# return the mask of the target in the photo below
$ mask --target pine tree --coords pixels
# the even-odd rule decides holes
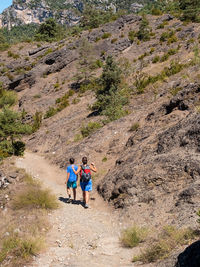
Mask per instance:
[[[139,27],[139,31],[137,32],[137,36],[139,40],[146,41],[150,40],[150,32],[149,23],[146,17],[144,16],[142,19],[142,20]]]
[[[4,156],[8,156],[13,154],[17,155],[22,154],[25,148],[25,144],[19,140],[22,134],[27,134],[31,133],[32,129],[32,127],[28,125],[24,124],[22,124],[20,114],[10,110],[11,109],[5,108],[0,112],[0,157]]]
[[[198,22],[200,21],[200,1],[198,0],[179,0],[179,5],[181,10],[183,10],[183,14],[182,19],[185,20],[189,21]]]
[[[124,89],[122,85],[122,72],[115,61],[113,60],[112,56],[108,56],[106,60],[106,64],[103,68],[103,71],[99,81],[100,88],[96,91],[96,96],[97,100],[95,104],[93,105],[93,109],[98,111],[99,113],[108,117],[111,121],[119,118],[125,115],[126,113],[123,107],[128,101],[127,96]]]

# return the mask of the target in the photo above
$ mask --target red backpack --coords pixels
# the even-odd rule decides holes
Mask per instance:
[[[88,165],[86,166],[81,165],[81,173],[80,174],[81,182],[88,182],[91,178],[91,171],[89,166]]]

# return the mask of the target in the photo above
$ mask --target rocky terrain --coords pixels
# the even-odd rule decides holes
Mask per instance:
[[[59,23],[64,24],[69,26],[76,25],[79,21],[83,10],[86,4],[91,4],[99,8],[106,9],[111,9],[116,12],[118,5],[117,1],[110,1],[108,4],[108,1],[90,1],[70,0],[64,1],[60,0],[58,1],[44,0],[40,1],[34,0],[13,0],[13,4],[8,8],[4,10],[0,16],[0,27],[6,27],[10,29],[11,27],[16,26],[23,24],[27,24],[34,23],[39,24],[43,22],[48,18],[52,17],[56,18]],[[137,1],[133,1],[130,5],[130,11],[136,12],[142,9],[143,5]]]
[[[147,16],[152,35],[149,41],[130,40],[130,31],[138,31],[142,18],[136,15],[131,14],[89,32],[85,31],[78,36],[74,36],[60,42],[51,44],[41,43],[18,44],[11,48],[12,53],[19,57],[9,57],[7,51],[1,53],[1,80],[7,90],[14,90],[18,93],[19,104],[15,109],[27,113],[23,119],[27,122],[32,121],[36,111],[41,112],[43,116],[42,124],[38,131],[25,138],[28,150],[44,156],[52,163],[64,168],[69,157],[74,155],[78,164],[84,155],[88,156],[90,160],[95,161],[99,171],[94,178],[95,186],[102,197],[119,211],[122,217],[129,218],[133,223],[153,226],[159,229],[164,225],[171,224],[180,227],[190,226],[197,227],[197,218],[196,213],[199,208],[200,164],[200,79],[198,47],[200,25],[193,23],[185,24],[170,15],[156,16]],[[124,71],[130,94],[127,107],[128,115],[105,125],[85,138],[80,138],[80,128],[91,122],[98,122],[106,118],[92,113],[88,106],[95,102],[95,91],[89,90],[83,93],[74,81],[80,56],[81,42],[86,39],[93,47],[94,57],[104,62],[108,55],[113,55],[119,65]],[[71,90],[74,92],[69,99],[69,105],[61,111],[50,117],[44,116],[50,107],[56,107],[56,101]],[[140,84],[148,79],[142,91],[138,91],[136,80]],[[99,68],[94,71],[94,76],[99,76],[103,69]],[[164,33],[172,31],[171,37],[163,38]],[[165,77],[154,79],[165,70]],[[109,33],[106,38],[102,38],[105,33]],[[155,56],[160,56],[156,62]]]

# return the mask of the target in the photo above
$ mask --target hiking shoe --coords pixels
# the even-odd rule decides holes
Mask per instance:
[[[84,208],[86,209],[89,208],[88,204],[85,204]]]

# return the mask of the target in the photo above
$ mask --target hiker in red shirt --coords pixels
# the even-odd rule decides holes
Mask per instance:
[[[88,206],[89,198],[89,192],[93,191],[92,190],[92,186],[91,171],[91,170],[96,173],[97,169],[94,164],[94,163],[89,164],[91,165],[87,165],[87,157],[83,157],[82,160],[82,162],[83,164],[79,166],[77,171],[72,167],[73,170],[76,175],[79,173],[80,173],[80,183],[83,194],[84,207],[86,208],[90,207]]]

